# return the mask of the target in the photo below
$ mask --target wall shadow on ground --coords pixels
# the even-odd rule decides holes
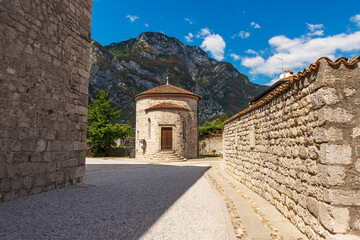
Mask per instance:
[[[90,164],[84,179],[84,187],[74,186],[47,192],[6,202],[0,204],[0,239],[139,239],[173,203],[187,191],[204,173],[209,167],[160,165],[142,164],[100,165]]]

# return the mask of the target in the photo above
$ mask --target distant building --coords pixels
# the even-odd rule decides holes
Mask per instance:
[[[193,93],[167,83],[165,84],[141,93],[135,96],[136,106],[136,158],[143,158],[155,161],[179,161],[198,157],[198,104],[200,97]]]

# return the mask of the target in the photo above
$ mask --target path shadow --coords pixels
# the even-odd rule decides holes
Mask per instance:
[[[0,204],[0,239],[127,239],[139,239],[173,203],[187,191],[204,173],[209,167],[189,166],[181,166],[138,164],[131,164],[120,166],[116,164],[92,166],[93,170],[87,171],[84,180],[85,187],[73,186],[18,199]]]

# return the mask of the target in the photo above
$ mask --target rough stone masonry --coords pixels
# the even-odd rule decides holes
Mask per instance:
[[[81,181],[85,171],[86,126],[90,37],[91,12],[92,0],[54,0],[50,1],[38,0],[27,1],[17,0],[0,0],[0,140],[0,202],[61,187]]]
[[[225,122],[223,135],[224,161],[226,170],[238,180],[264,197],[274,205],[295,225],[311,239],[360,239],[360,70],[359,63],[360,57],[349,59],[341,58],[334,62],[326,58],[322,58],[299,74],[290,78],[288,82],[268,94],[264,99]]]

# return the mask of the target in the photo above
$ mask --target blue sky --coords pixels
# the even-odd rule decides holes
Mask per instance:
[[[342,55],[349,58],[360,55],[360,0],[333,0],[303,1],[229,0],[215,1],[211,0],[203,1],[190,0],[176,1],[154,1],[136,0],[130,1],[108,0],[93,0],[92,38],[104,45],[133,38],[146,31],[161,32],[169,36],[177,38],[185,44],[199,46],[212,57],[220,61],[230,62],[242,73],[248,76],[251,81],[261,84],[272,84],[282,72],[282,62],[285,69],[301,70],[322,56],[327,56],[334,60]]]

